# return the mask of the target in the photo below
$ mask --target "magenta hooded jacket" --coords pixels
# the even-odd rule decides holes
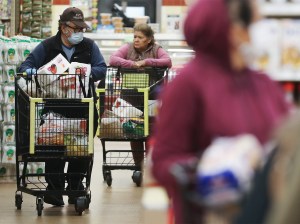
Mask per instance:
[[[290,106],[285,100],[283,93],[279,85],[264,74],[246,69],[238,73],[232,69],[229,62],[229,44],[228,35],[230,23],[224,0],[198,0],[188,13],[184,26],[184,32],[187,42],[196,52],[195,58],[186,65],[172,82],[165,88],[161,97],[162,103],[154,130],[153,163],[152,172],[157,181],[166,189],[173,202],[175,214],[176,224],[185,223],[182,217],[183,205],[175,181],[170,174],[170,168],[173,164],[182,162],[200,156],[205,148],[210,144],[215,137],[222,136],[233,136],[244,133],[249,133],[255,135],[261,143],[266,143],[269,139],[273,130],[289,112]]]

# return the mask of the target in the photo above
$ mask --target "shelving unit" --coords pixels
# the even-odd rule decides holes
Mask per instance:
[[[194,56],[194,51],[188,47],[184,37],[182,34],[176,34],[156,33],[155,36],[155,40],[162,46],[167,50],[171,57],[174,65],[179,65],[187,62],[190,58]],[[110,55],[114,52],[121,46],[127,42],[131,42],[133,39],[133,34],[121,33],[104,33],[100,34],[96,33],[85,33],[85,37],[91,38],[91,39],[95,40],[99,47],[104,57],[106,62],[108,63]]]
[[[263,15],[267,17],[299,17],[300,15],[300,3],[296,3],[289,2],[285,3],[261,3],[260,8],[262,16]]]

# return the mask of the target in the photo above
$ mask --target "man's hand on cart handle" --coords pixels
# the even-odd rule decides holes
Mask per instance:
[[[27,68],[29,69],[25,69],[27,70],[25,71],[28,77],[32,76],[32,75],[37,73],[37,70],[34,68]]]

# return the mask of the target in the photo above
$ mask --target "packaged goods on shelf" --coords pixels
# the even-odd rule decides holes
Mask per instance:
[[[15,157],[16,153],[16,149],[15,145],[5,144],[3,146],[3,153],[2,160],[2,164],[14,164],[16,163],[16,159]]]
[[[0,162],[0,183],[6,183],[15,182],[16,180],[16,171],[15,164],[1,164]]]
[[[4,144],[7,143],[15,143],[15,125],[10,125],[4,124],[3,127],[3,131],[2,135],[3,133],[2,141]]]
[[[51,31],[52,9],[52,1],[50,0],[26,0],[28,1],[23,1],[23,5],[22,6],[23,10],[21,10],[22,30],[23,35],[24,35],[37,38],[47,38],[51,36],[52,35]]]
[[[277,20],[270,19],[268,20],[262,20],[261,22],[257,23],[252,27],[251,32],[251,38],[254,44],[254,49],[257,53],[255,54],[254,67],[257,69],[264,70],[270,72],[271,74],[278,70],[280,66],[280,51],[281,31],[281,27]]]
[[[282,37],[282,44],[281,59],[282,65],[281,63],[282,71],[285,73],[294,74],[299,76],[300,74],[300,45],[299,41],[300,35],[300,20],[284,20],[280,23],[282,23],[282,30],[283,28]]]

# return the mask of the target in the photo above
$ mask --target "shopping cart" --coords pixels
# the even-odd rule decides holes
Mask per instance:
[[[103,161],[102,170],[104,181],[111,187],[112,179],[111,170],[121,169],[134,170],[132,177],[133,181],[137,186],[141,186],[142,180],[142,163],[136,164],[133,157],[143,161],[145,156],[145,150],[133,150],[111,149],[107,149],[106,142],[110,141],[129,142],[140,142],[146,144],[156,112],[157,104],[156,96],[162,86],[167,80],[168,74],[168,70],[164,68],[148,68],[136,69],[109,67],[107,71],[107,79],[105,88],[96,90],[97,94],[105,94],[105,101],[99,103],[99,108],[104,112],[99,121],[99,129],[98,136],[101,141],[103,149]]]
[[[43,208],[44,198],[53,195],[67,195],[74,198],[75,210],[80,216],[84,210],[88,208],[91,200],[90,184],[93,161],[94,145],[94,127],[93,123],[94,115],[94,106],[95,102],[92,92],[96,93],[92,78],[79,75],[34,75],[31,79],[27,79],[18,74],[15,78],[15,97],[16,119],[16,165],[17,187],[15,198],[15,205],[17,209],[21,209],[23,199],[22,192],[36,196],[36,207],[38,216],[41,216]],[[28,171],[28,167],[37,162],[42,163],[62,163],[69,162],[83,162],[87,167],[86,173],[77,172],[69,173],[49,173],[42,171],[35,173]],[[53,178],[59,178],[63,183],[62,189],[51,188]],[[72,185],[69,181],[73,178],[77,178],[78,182],[78,186]],[[65,182],[68,182],[68,187],[65,187]]]

